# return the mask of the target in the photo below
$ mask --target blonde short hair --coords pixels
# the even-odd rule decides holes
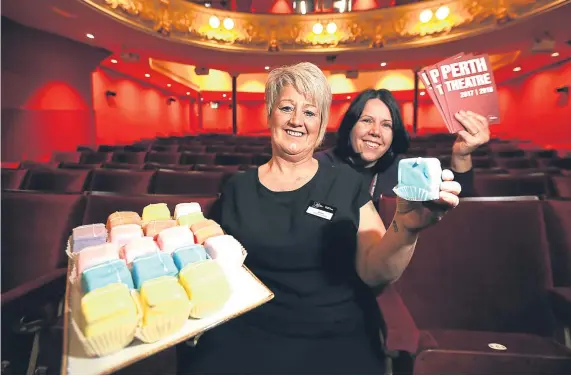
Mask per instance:
[[[320,145],[325,135],[332,98],[331,88],[323,72],[314,64],[307,62],[303,62],[294,65],[286,66],[274,69],[269,74],[265,88],[265,100],[268,117],[270,117],[282,89],[286,86],[291,85],[301,94],[307,98],[313,100],[318,107],[321,120],[318,138],[316,146]]]

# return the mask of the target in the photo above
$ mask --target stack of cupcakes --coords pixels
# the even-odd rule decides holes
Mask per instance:
[[[73,312],[76,329],[88,355],[101,356],[115,352],[129,345],[135,337],[148,343],[157,341],[180,330],[189,318],[204,318],[222,309],[230,297],[231,293],[226,266],[241,266],[245,252],[237,240],[225,234],[216,222],[205,218],[198,203],[183,203],[177,205],[172,217],[167,204],[151,204],[145,207],[141,216],[135,212],[115,212],[108,217],[106,226],[102,223],[77,227],[73,231],[70,241],[70,249],[76,277],[73,282],[80,290],[78,312]]]

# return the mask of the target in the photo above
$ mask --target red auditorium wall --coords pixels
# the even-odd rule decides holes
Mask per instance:
[[[95,112],[96,144],[127,144],[145,138],[153,138],[157,136],[184,135],[191,132],[191,118],[196,119],[196,116],[191,116],[191,106],[188,100],[177,98],[175,102],[168,103],[167,99],[171,97],[168,93],[110,70],[98,68],[93,74],[93,107]],[[116,96],[106,96],[106,91],[115,92]]]
[[[94,117],[92,107],[91,73],[101,61],[108,56],[107,52],[57,36],[19,25],[2,17],[2,97],[1,114],[2,130],[1,135],[2,161],[37,160],[48,160],[53,150],[75,150],[78,144],[94,144],[95,140]]]
[[[556,92],[556,87],[571,86],[571,61],[567,63],[555,66],[548,69],[533,73],[518,79],[502,83],[499,90],[500,102],[502,113],[502,124],[497,126],[497,130],[503,137],[530,140],[540,145],[567,150],[571,150],[571,105],[568,94]]]

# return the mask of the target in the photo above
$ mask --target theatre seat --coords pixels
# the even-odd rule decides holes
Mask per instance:
[[[170,153],[177,152],[178,148],[179,148],[178,144],[168,144],[163,143],[159,144],[155,144],[151,146],[151,150],[154,152],[161,152]]]
[[[554,286],[571,286],[571,200],[562,200],[552,199],[544,202],[544,211],[546,227],[549,241],[553,282]]]
[[[110,169],[97,169],[93,171],[89,191],[95,191],[114,192],[126,194],[144,194],[148,193],[151,182],[154,175],[154,171],[140,171],[132,170]]]
[[[27,169],[11,169],[1,168],[1,190],[10,189],[19,189],[23,184],[28,171]]]
[[[56,152],[53,152],[51,157],[51,161],[56,162],[72,162],[79,163],[79,162],[81,158],[81,153],[76,151],[74,152],[54,151]]]
[[[194,167],[194,165],[190,164],[165,164],[153,162],[146,162],[143,168],[146,170],[160,170],[158,169],[165,170],[186,171],[191,171]]]
[[[194,166],[194,170],[199,171],[216,171],[232,173],[236,172],[240,170],[240,166],[236,165],[229,165],[225,166],[217,165],[206,165],[198,164]]]
[[[511,199],[491,198],[473,198],[464,200],[439,223],[423,231],[410,264],[395,286],[413,317],[418,328],[422,330],[420,352],[414,362],[414,373],[461,374],[514,373],[549,373],[566,371],[571,364],[571,350],[553,341],[557,326],[548,295],[553,284],[542,202],[533,198]],[[387,213],[394,213],[394,200],[384,199],[380,207],[386,218],[392,218]],[[508,350],[493,350],[488,347],[489,342],[506,346]]]
[[[180,164],[215,164],[216,158],[216,154],[212,153],[200,153],[182,152],[181,157]]]
[[[146,162],[149,162],[165,164],[179,164],[181,154],[177,152],[166,152],[152,151],[147,154]]]
[[[178,151],[183,152],[204,153],[205,153],[207,147],[204,145],[196,144],[194,145],[181,145],[178,150]]]
[[[231,153],[235,151],[236,147],[235,145],[220,144],[218,145],[213,145],[207,146],[206,151],[209,153],[217,153],[215,154],[224,153]]]
[[[27,179],[23,186],[23,189],[51,192],[68,193],[76,193],[83,192],[88,183],[88,179],[92,171],[83,169],[35,169],[30,171]]]
[[[216,164],[221,165],[248,165],[253,164],[253,155],[245,153],[219,153],[216,157]]]
[[[65,251],[68,237],[72,229],[80,224],[84,206],[83,196],[78,194],[62,194],[19,191],[4,191],[2,197],[2,306],[33,288],[40,287],[44,283],[49,282],[50,276],[58,276],[62,268],[67,268],[67,258]]]
[[[571,176],[562,176],[558,177],[554,177],[552,178],[556,194],[557,197],[564,198],[571,198]]]
[[[450,330],[431,330],[421,333],[422,346],[431,348],[420,353],[415,360],[414,374],[462,375],[471,374],[494,375],[503,374],[507,375],[528,374],[549,374],[558,375],[571,373],[571,350],[549,339],[526,334],[512,334]]]
[[[120,163],[121,162],[110,162],[106,163],[103,163],[101,167],[105,169],[130,170],[141,170],[145,167],[144,166],[143,164]]]
[[[38,348],[37,344],[42,342],[47,329],[57,321],[57,308],[64,295],[67,269],[67,259],[65,248],[70,231],[80,224],[84,206],[84,196],[77,194],[61,194],[20,191],[8,191],[2,193],[2,246],[1,280],[2,292],[1,296],[2,314],[2,361],[8,362],[11,374],[25,374],[29,364],[34,364]],[[61,357],[61,342],[48,344],[48,347],[60,349],[58,357]],[[52,369],[50,373],[57,373],[60,369]]]
[[[505,169],[528,169],[536,167],[536,164],[530,160],[524,157],[513,157],[511,158],[496,158],[495,160],[498,166]]]
[[[137,164],[144,164],[147,152],[124,151],[118,151],[113,153],[112,158],[112,162],[122,163]]]
[[[93,152],[85,151],[84,153],[83,151],[80,161],[80,163],[87,164],[99,164],[112,161],[111,160],[112,154],[111,152]]]
[[[552,184],[549,175],[541,173],[536,174],[522,175],[515,176],[498,174],[476,174],[474,181],[475,190],[478,196],[486,197],[495,196],[517,196],[540,195],[550,195],[552,192]]]
[[[61,169],[73,169],[88,170],[92,170],[101,166],[101,164],[87,164],[72,162],[61,162],[58,167]]]
[[[231,174],[222,172],[200,171],[177,171],[159,170],[155,176],[153,193],[160,194],[175,194],[198,195],[214,195],[220,192],[224,183]]]

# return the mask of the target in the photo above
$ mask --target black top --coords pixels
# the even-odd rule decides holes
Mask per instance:
[[[243,317],[246,321],[268,330],[295,336],[312,336],[351,331],[363,324],[363,309],[359,302],[363,284],[357,275],[354,263],[359,222],[359,209],[371,199],[367,189],[359,175],[346,165],[335,166],[320,162],[316,175],[302,187],[293,191],[275,192],[268,189],[259,182],[258,169],[253,169],[233,177],[224,187],[221,198],[221,225],[225,231],[240,241],[248,252],[245,263],[256,276],[274,292],[275,299]],[[305,212],[313,201],[335,208],[335,215],[329,220]]]
[[[257,168],[235,175],[225,185],[214,217],[228,234],[232,235],[244,245],[248,252],[245,263],[256,276],[274,292],[274,299],[259,307],[206,332],[200,339],[194,353],[179,358],[187,362],[186,372],[194,374],[381,374],[385,371],[379,332],[384,326],[373,292],[358,278],[355,267],[355,259],[360,208],[371,199],[360,175],[345,165],[335,166],[320,162],[317,174],[307,183],[295,191],[273,192],[260,183]],[[330,220],[306,213],[312,201],[335,208],[335,213]]]
[[[361,174],[364,184],[368,184],[369,188],[372,187],[372,181],[375,174],[377,174],[376,186],[372,197],[375,202],[382,196],[393,197],[397,196],[392,189],[398,184],[398,163],[404,157],[398,156],[393,163],[380,171],[376,171],[372,169],[354,165],[337,155],[333,149],[329,149],[315,154],[314,157],[320,161],[330,163],[334,165],[348,165],[357,172]],[[469,197],[474,196],[474,174],[473,169],[463,173],[454,172],[454,180],[461,184],[462,190],[459,197]]]

